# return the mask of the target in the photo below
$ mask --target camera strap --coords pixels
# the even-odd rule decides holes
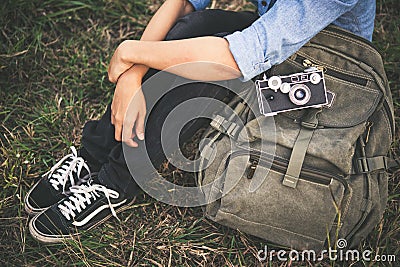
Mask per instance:
[[[307,150],[315,130],[318,126],[318,120],[317,115],[323,110],[320,108],[318,109],[308,109],[305,115],[300,124],[301,128],[297,137],[290,157],[289,164],[287,168],[286,173],[283,180],[283,185],[293,188],[296,188]]]

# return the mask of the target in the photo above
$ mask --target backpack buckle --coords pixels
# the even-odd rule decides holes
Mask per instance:
[[[231,137],[235,137],[238,132],[239,128],[240,129],[239,125],[235,123],[225,119],[225,118],[219,115],[215,115],[213,118],[213,119],[209,125],[218,131]]]
[[[356,164],[357,172],[362,174],[370,172],[381,169],[388,169],[388,161],[387,157],[382,156],[378,156],[378,157],[369,158],[365,157],[359,158],[356,160]]]
[[[295,177],[288,174],[285,174],[282,184],[291,188],[296,188],[297,186],[298,180],[299,182],[299,177]]]
[[[369,171],[368,162],[366,158],[361,158],[357,159],[357,169],[359,173],[368,173]]]
[[[303,121],[299,124],[301,124],[301,126],[309,129],[316,129],[318,126],[318,121],[314,122]]]
[[[322,108],[317,108],[319,109],[310,109],[309,111],[304,117],[301,121],[300,124],[302,127],[309,129],[317,129],[318,127],[319,122],[318,119],[318,115],[322,110]]]

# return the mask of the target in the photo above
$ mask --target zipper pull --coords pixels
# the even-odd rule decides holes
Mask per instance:
[[[306,59],[304,59],[303,62],[303,66],[308,67],[314,67],[314,65],[310,60]]]
[[[312,63],[309,59],[304,59],[303,62],[303,66],[308,68],[304,71],[310,70],[309,71],[313,70],[314,67],[317,71],[318,70],[325,72],[326,70],[326,68],[322,66]]]
[[[250,159],[250,165],[248,169],[247,176],[248,179],[252,179],[255,173],[255,171],[259,163],[259,159]]]

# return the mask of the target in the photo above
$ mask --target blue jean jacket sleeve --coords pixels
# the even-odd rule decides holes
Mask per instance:
[[[192,5],[193,6],[195,11],[202,10],[204,9],[210,4],[211,0],[188,0]]]
[[[249,27],[241,31],[235,32],[225,37],[228,41],[230,50],[242,74],[241,81],[247,81],[259,74],[267,70],[272,66],[281,63],[293,54],[320,31],[344,14],[349,11],[357,4],[358,0],[305,0],[301,1],[291,0],[278,0],[270,10],[264,14]]]

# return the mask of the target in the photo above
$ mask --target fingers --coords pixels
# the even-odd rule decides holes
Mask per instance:
[[[138,144],[132,139],[136,136],[135,135],[133,132],[133,128],[137,119],[138,118],[128,118],[125,122],[122,129],[122,141],[131,147],[138,147]]]
[[[114,125],[114,136],[115,140],[121,142],[123,139],[123,131],[124,127],[123,126],[124,120],[124,116],[121,116],[118,108],[117,108],[119,103],[116,101],[115,96],[115,94],[114,97],[113,101],[111,105],[111,124]],[[127,137],[126,140],[128,140]]]
[[[115,137],[114,135],[115,140],[120,142],[122,141],[128,145],[132,147],[138,147],[138,144],[132,139],[136,136],[135,135],[132,131],[135,123],[134,119],[131,123],[130,120],[125,121],[125,124],[123,119],[121,119],[114,115],[112,115],[111,118],[112,124],[114,125],[115,131]]]
[[[112,105],[111,108],[111,124],[114,125],[115,130],[114,131],[114,137],[116,141],[122,141],[122,134],[123,122],[123,118],[120,116],[119,116],[117,112]]]
[[[118,119],[114,119],[115,121],[114,125],[115,129],[115,140],[118,141],[122,141],[121,137],[122,135],[122,122],[119,120]]]
[[[110,117],[111,120],[111,124],[114,125],[115,125],[114,116],[111,112],[111,116],[110,114],[111,118]]]
[[[146,112],[145,111],[143,112],[139,112],[135,127],[136,133],[137,136],[139,140],[144,140],[144,125]]]
[[[123,124],[123,125],[116,123],[115,130],[116,140],[118,141],[122,141],[131,147],[138,147],[139,144],[133,140],[135,136],[137,136],[139,140],[144,140],[144,128],[145,116],[146,112],[140,112],[136,113],[138,114],[136,118],[127,118]],[[121,135],[120,134],[122,130],[122,140],[117,140],[117,135],[119,135],[118,138],[121,139]],[[132,130],[135,129],[135,131]]]

